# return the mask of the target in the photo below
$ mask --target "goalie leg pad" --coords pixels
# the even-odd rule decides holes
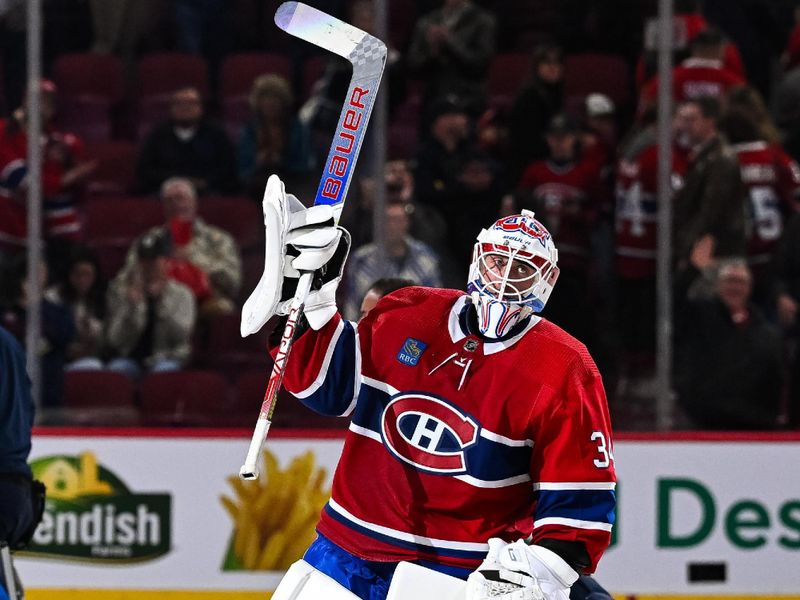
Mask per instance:
[[[272,600],[317,600],[321,599],[332,600],[359,600],[359,598],[330,577],[319,571],[302,559],[291,566],[272,595]]]
[[[429,598],[439,600],[461,600],[465,599],[466,582],[455,577],[408,562],[402,561],[398,565],[393,575],[386,600],[403,600]]]

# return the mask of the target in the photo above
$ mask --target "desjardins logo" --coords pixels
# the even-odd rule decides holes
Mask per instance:
[[[171,520],[171,498],[169,494],[133,494],[118,477],[98,463],[94,454],[88,451],[76,456],[56,455],[37,459],[31,463],[34,476],[47,486],[47,501],[43,519],[25,553],[37,556],[74,559],[93,562],[116,563],[147,561],[166,554],[170,548]]]

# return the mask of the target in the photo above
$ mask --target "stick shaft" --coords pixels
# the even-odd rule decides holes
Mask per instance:
[[[244,479],[256,479],[258,475],[257,462],[271,425],[273,415],[284,376],[287,362],[292,347],[298,319],[301,314],[310,290],[313,278],[313,273],[303,273],[299,279],[295,295],[292,301],[287,320],[274,362],[270,377],[257,421],[244,464],[240,470],[240,476]]]

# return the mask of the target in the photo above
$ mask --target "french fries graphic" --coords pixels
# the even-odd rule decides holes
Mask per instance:
[[[256,570],[284,570],[301,557],[315,537],[315,528],[320,512],[330,496],[330,488],[323,487],[327,477],[327,469],[315,466],[315,455],[311,450],[293,459],[286,469],[280,469],[277,459],[268,449],[263,452],[266,477],[251,481],[243,481],[235,474],[226,479],[235,492],[235,498],[221,495],[220,500],[234,523],[232,543],[226,563],[231,569]]]

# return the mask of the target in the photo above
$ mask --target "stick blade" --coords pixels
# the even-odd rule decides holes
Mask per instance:
[[[285,2],[277,8],[274,19],[277,26],[284,31],[292,35],[345,58],[350,59],[350,55],[369,34],[326,13],[304,3],[300,2]]]
[[[288,30],[293,16],[297,8],[298,2],[294,1],[289,1],[281,4],[276,11],[274,18],[274,21],[280,29],[286,31]]]

